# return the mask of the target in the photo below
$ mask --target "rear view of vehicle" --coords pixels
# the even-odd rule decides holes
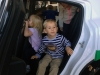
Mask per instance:
[[[66,54],[65,54],[62,62],[59,69],[58,75],[88,75],[87,70],[88,72],[88,65],[94,62],[94,58],[96,50],[100,50],[100,24],[100,11],[99,9],[100,5],[100,1],[90,0],[54,0],[49,2],[46,0],[41,2],[43,2],[43,3],[39,8],[38,1],[30,0],[0,0],[0,75],[26,75],[26,67],[25,62],[21,59],[23,52],[23,48],[26,42],[27,37],[26,39],[23,35],[23,23],[24,19],[29,17],[29,15],[33,14],[37,14],[38,10],[41,14],[41,10],[43,11],[47,5],[51,5],[55,6],[55,9],[59,11],[59,3],[63,2],[67,4],[70,4],[79,8],[79,12],[76,13],[71,22],[71,24],[69,28],[68,37],[72,45],[71,46],[71,47],[74,51],[72,55],[70,56],[69,56]],[[26,9],[23,4],[26,2],[24,1],[31,1],[29,2],[28,11],[28,15],[26,14],[25,9]],[[45,75],[48,75],[48,67]],[[58,16],[56,16],[56,20],[58,23]],[[98,73],[94,75],[100,75],[100,73]],[[43,16],[42,19],[44,19]],[[30,75],[32,75],[31,74],[27,74]],[[55,4],[52,3],[54,2]],[[31,71],[33,72],[33,70]],[[35,74],[32,74],[33,75]]]

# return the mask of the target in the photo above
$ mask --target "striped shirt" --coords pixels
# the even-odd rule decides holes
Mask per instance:
[[[72,45],[70,43],[64,36],[57,34],[55,38],[51,39],[50,39],[46,36],[42,39],[42,43],[36,55],[36,57],[37,55],[39,59],[40,58],[42,53],[46,52],[44,53],[51,55],[52,58],[63,58],[63,55],[65,51],[65,47],[70,46]]]

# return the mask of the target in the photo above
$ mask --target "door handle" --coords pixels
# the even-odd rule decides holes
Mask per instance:
[[[81,42],[83,43],[78,43],[82,46],[80,47],[83,48],[85,41]]]

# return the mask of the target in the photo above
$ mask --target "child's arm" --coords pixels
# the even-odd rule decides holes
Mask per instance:
[[[31,57],[31,59],[35,59],[36,57],[36,59],[41,57],[41,54],[45,52],[46,47],[43,43],[43,41],[37,53]]]
[[[33,33],[29,30],[28,25],[28,21],[25,21],[26,25],[25,24],[24,36],[27,37],[31,36]]]
[[[66,47],[66,51],[68,55],[72,55],[73,54],[73,50],[68,46]]]
[[[63,38],[64,46],[67,48],[65,48],[68,55],[72,55],[73,51],[70,47],[71,47],[71,44],[69,40],[67,40],[64,36]]]

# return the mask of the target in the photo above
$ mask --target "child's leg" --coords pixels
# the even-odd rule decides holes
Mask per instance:
[[[46,54],[42,60],[40,60],[38,68],[37,73],[36,75],[44,75],[45,73],[46,68],[50,62],[51,62],[52,58],[50,55]]]
[[[62,61],[62,59],[58,58],[56,59],[52,59],[51,63],[50,64],[50,70],[49,75],[57,75],[58,73],[59,67]]]

